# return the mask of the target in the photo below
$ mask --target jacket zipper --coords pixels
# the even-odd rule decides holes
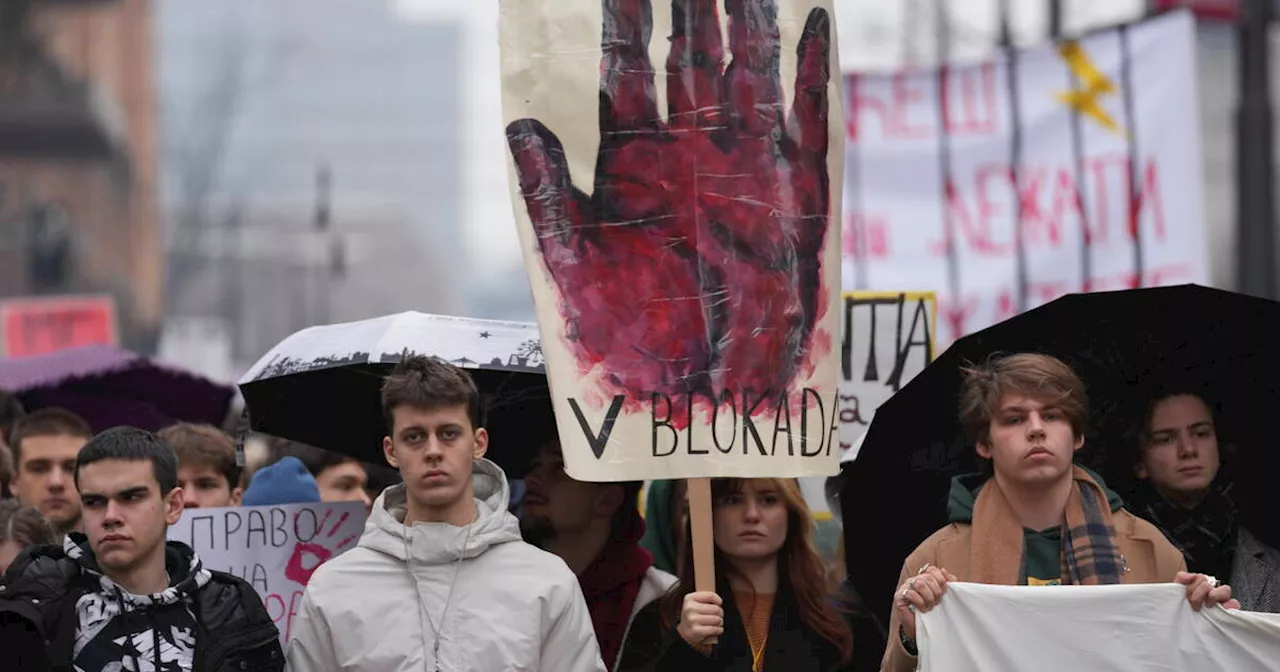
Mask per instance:
[[[264,626],[259,626],[258,630],[262,630],[261,634],[255,633],[245,634],[236,641],[232,642],[224,642],[222,649],[216,657],[210,656],[211,664],[207,667],[208,672],[213,672],[219,669],[230,655],[238,650],[250,650],[265,646],[274,641],[279,639],[279,635],[273,624],[270,633],[267,632],[268,628]],[[201,672],[205,672],[206,668],[200,667]]]

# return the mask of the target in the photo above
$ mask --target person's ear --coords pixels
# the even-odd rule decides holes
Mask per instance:
[[[1149,473],[1144,462],[1139,461],[1134,464],[1134,473],[1137,478],[1141,480],[1145,480],[1149,478]]]
[[[243,493],[243,488],[239,487],[236,487],[231,489],[231,500],[232,506],[240,506],[242,501]]]
[[[473,459],[480,459],[484,457],[487,452],[489,437],[486,429],[480,428],[475,431],[475,441],[473,449]]]
[[[991,447],[986,440],[980,440],[975,445],[976,452],[981,457],[988,460],[993,459]]]
[[[174,487],[168,494],[164,496],[165,510],[165,520],[167,525],[174,525],[181,519],[184,509],[184,493],[182,487]]]
[[[394,445],[391,437],[384,437],[383,443],[384,457],[390,466],[394,468],[399,468],[398,460],[397,460],[394,449]]]
[[[1084,435],[1080,435],[1075,438],[1073,452],[1078,451],[1083,447],[1085,439]]]

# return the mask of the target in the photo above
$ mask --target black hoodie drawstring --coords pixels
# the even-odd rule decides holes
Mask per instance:
[[[119,609],[119,613],[118,617],[123,618],[127,618],[127,614],[133,610],[131,604],[125,600],[122,589],[116,585],[113,590],[116,601]],[[134,655],[134,668],[140,670],[141,668],[140,659],[138,655]]]
[[[153,665],[155,670],[161,670],[160,648],[159,625],[155,618],[153,610],[148,610],[149,619],[151,626],[151,630],[153,634]]]

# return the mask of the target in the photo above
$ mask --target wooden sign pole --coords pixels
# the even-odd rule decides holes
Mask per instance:
[[[687,481],[690,521],[692,536],[691,540],[695,574],[695,589],[700,592],[715,592],[714,542],[712,527],[712,508],[710,484],[710,478],[692,478]]]

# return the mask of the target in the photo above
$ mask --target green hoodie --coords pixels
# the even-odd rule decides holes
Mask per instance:
[[[1019,581],[1021,585],[1061,585],[1061,532],[1060,525],[1043,530],[1037,531],[1024,528],[1024,549]],[[988,475],[981,473],[972,473],[953,477],[950,490],[948,505],[949,518],[951,522],[972,524],[974,506],[979,492],[989,479]],[[1119,495],[1108,488],[1098,474],[1085,468],[1106,493],[1113,513],[1123,507],[1123,501]]]

